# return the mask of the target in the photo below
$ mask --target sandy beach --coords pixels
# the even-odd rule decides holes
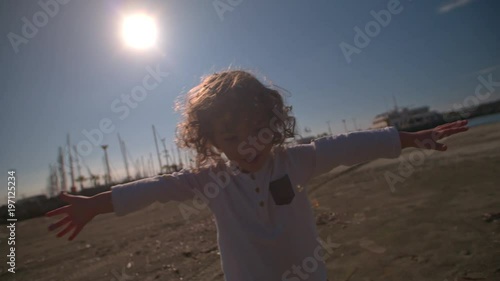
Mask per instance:
[[[310,181],[308,192],[317,217],[317,226],[320,237],[338,243],[338,247],[326,261],[330,281],[358,280],[362,281],[391,280],[405,281],[416,280],[456,281],[469,280],[500,280],[500,221],[487,222],[483,218],[484,213],[500,212],[500,123],[471,128],[468,132],[445,139],[449,151],[429,154],[408,149],[397,159],[381,159],[354,167],[340,167]],[[57,219],[44,217],[19,222],[16,231],[16,274],[5,272],[6,256],[2,254],[1,280],[37,280],[41,281],[80,280],[181,280],[206,281],[223,279],[216,239],[216,229],[211,213],[207,210],[187,222],[183,219],[175,202],[164,204],[156,203],[136,213],[121,217],[110,214],[97,216],[72,242],[56,237],[56,232],[48,232],[47,227]],[[1,253],[7,253],[6,245],[2,243]]]

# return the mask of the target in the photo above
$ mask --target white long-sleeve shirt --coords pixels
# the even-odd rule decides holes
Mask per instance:
[[[228,161],[226,165],[203,169],[196,174],[185,170],[169,174],[118,185],[112,187],[112,199],[115,215],[122,216],[156,202],[180,201],[179,208],[184,216],[194,215],[190,211],[205,207],[209,207],[215,217],[218,234],[218,243],[221,255],[221,262],[226,281],[298,280],[323,281],[327,280],[326,268],[323,261],[331,253],[331,243],[318,238],[315,221],[310,203],[308,199],[306,185],[309,179],[329,171],[338,165],[351,165],[380,158],[397,158],[401,152],[399,134],[394,127],[376,130],[355,132],[317,139],[311,143],[273,150],[261,169],[254,173],[243,173],[234,169],[234,163]]]

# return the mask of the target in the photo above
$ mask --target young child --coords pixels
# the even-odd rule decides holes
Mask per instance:
[[[64,193],[60,197],[70,204],[47,213],[48,217],[65,213],[64,218],[50,226],[51,230],[67,225],[57,236],[61,237],[70,231],[74,230],[69,240],[74,239],[84,226],[98,214],[113,212],[119,216],[134,212],[155,202],[182,201],[199,199],[204,203],[198,203],[196,207],[208,206],[215,216],[222,267],[227,281],[284,280],[307,280],[324,281],[328,279],[324,261],[332,252],[332,243],[318,238],[315,221],[307,194],[306,184],[311,178],[327,172],[339,165],[351,165],[380,158],[397,158],[404,147],[418,147],[443,151],[447,149],[446,145],[436,142],[441,138],[467,130],[467,121],[457,121],[428,130],[411,133],[399,132],[393,127],[320,138],[309,144],[285,146],[283,141],[294,136],[295,120],[278,91],[264,85],[249,72],[231,70],[210,75],[188,93],[183,110],[184,119],[179,125],[178,141],[181,146],[197,150],[196,168],[113,186],[111,190],[91,197],[75,196]]]

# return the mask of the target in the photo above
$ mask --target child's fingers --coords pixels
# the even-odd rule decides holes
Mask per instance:
[[[447,150],[447,146],[444,144],[436,142],[436,145],[434,149],[440,151],[445,151]]]
[[[468,120],[461,120],[457,121],[441,125],[435,128],[441,130],[456,127],[465,126],[468,122]]]
[[[45,216],[50,217],[61,214],[66,213],[68,208],[70,207],[68,206],[63,206],[63,207],[50,211],[45,214]]]
[[[67,233],[76,226],[72,223],[70,223],[66,228],[57,234],[57,237],[61,237],[65,235]]]
[[[73,233],[69,238],[68,240],[70,241],[74,239],[83,228],[84,227],[79,225],[77,226],[76,227]]]
[[[448,129],[445,130],[440,133],[440,138],[442,138],[453,135],[458,133],[463,132],[468,130],[468,127],[463,126],[463,127],[452,128]]]
[[[56,223],[50,225],[48,229],[50,230],[48,231],[51,231],[58,228],[63,225],[71,221],[71,218],[68,216],[65,217]]]

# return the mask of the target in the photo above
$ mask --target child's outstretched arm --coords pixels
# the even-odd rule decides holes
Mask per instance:
[[[57,222],[49,226],[49,232],[66,224],[66,227],[56,235],[60,238],[70,231],[75,229],[68,240],[73,240],[88,222],[98,215],[113,212],[118,216],[122,216],[139,210],[157,201],[163,203],[170,201],[183,201],[194,197],[195,190],[200,188],[203,182],[207,181],[214,171],[206,169],[198,173],[184,172],[175,172],[171,174],[160,175],[123,184],[119,184],[111,187],[111,191],[103,192],[91,197],[70,195],[66,193],[61,193],[60,199],[70,204],[60,208],[47,212],[45,216],[66,215]]]
[[[61,237],[70,231],[74,229],[73,233],[70,235],[68,240],[73,240],[88,222],[90,222],[93,218],[99,214],[101,214],[113,212],[113,207],[111,197],[111,191],[107,191],[91,197],[81,196],[77,196],[65,193],[60,194],[60,199],[70,204],[48,212],[47,211],[46,216],[50,217],[58,215],[65,214],[65,217],[61,219],[57,222],[49,226],[49,232],[67,224],[65,228],[57,234],[57,237]]]
[[[414,147],[442,151],[446,150],[446,145],[438,142],[442,138],[468,130],[467,121],[464,120],[442,125],[432,129],[412,133],[406,132],[398,132],[395,127],[387,127],[382,129],[354,132],[332,136],[324,137],[316,140],[309,144],[299,145],[288,148],[288,152],[296,166],[297,172],[304,176],[302,181],[306,182],[309,179],[327,172],[338,166],[342,165],[349,166],[381,158],[395,158],[399,157],[403,148]]]
[[[427,149],[431,149],[441,151],[447,150],[447,146],[444,144],[438,142],[440,139],[462,132],[469,130],[467,126],[468,122],[467,120],[458,121],[441,125],[435,128],[411,133],[407,132],[400,132],[401,147],[404,148],[411,147]]]

